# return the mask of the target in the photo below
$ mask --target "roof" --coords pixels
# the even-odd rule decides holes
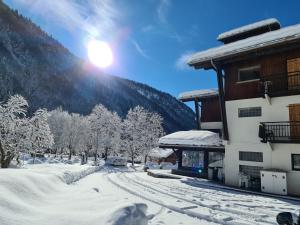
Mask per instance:
[[[203,89],[201,90],[197,90],[185,92],[179,94],[178,99],[182,101],[190,101],[196,99],[201,99],[205,98],[218,96],[218,90],[216,89]]]
[[[210,131],[202,130],[192,130],[190,131],[181,131],[170,134],[160,138],[159,141],[160,146],[176,146],[195,147],[221,147],[222,145],[222,141],[219,136],[219,134]]]
[[[278,20],[274,18],[269,18],[271,19],[268,19],[260,21],[244,26],[222,33],[218,35],[217,40],[221,41],[222,40],[239,35],[243,35],[244,34],[264,27],[271,28],[271,26],[277,25],[277,29],[280,28],[280,24]]]
[[[300,41],[300,24],[287,27],[278,30],[272,31],[259,35],[251,37],[231,43],[220,46],[203,51],[198,52],[194,54],[189,58],[188,63],[189,65],[194,66],[203,67],[204,64],[209,62],[209,63],[213,60],[218,61],[230,58],[237,55],[241,53],[247,53],[268,47],[271,47],[280,44],[288,42],[296,41]]]
[[[148,155],[151,157],[162,158],[166,158],[170,156],[170,155],[174,153],[173,149],[167,148],[165,149],[157,147],[158,148],[155,148],[151,149]]]

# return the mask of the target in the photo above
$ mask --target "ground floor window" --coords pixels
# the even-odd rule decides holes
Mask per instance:
[[[198,168],[204,168],[204,152],[202,151],[182,151],[182,165],[183,167]]]
[[[300,154],[292,154],[292,170],[296,170],[300,171]]]
[[[263,162],[263,153],[261,152],[252,152],[240,151],[239,154],[239,160],[242,161],[248,161],[259,162]]]
[[[239,167],[240,175],[248,177],[247,178],[247,188],[253,190],[260,190],[261,182],[260,176],[260,172],[263,168],[264,167],[252,166],[244,165],[240,165]]]

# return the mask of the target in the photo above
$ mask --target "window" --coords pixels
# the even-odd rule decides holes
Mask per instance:
[[[299,170],[300,172],[300,154],[292,154],[292,170]]]
[[[250,152],[240,151],[239,154],[239,160],[242,161],[246,161],[259,162],[263,162],[263,153],[261,152]]]
[[[238,74],[238,81],[241,82],[247,81],[256,80],[260,78],[260,66],[259,65],[255,66],[246,68],[239,69]]]
[[[256,178],[260,178],[260,170],[264,169],[262,168],[264,167],[251,166],[243,165],[239,165],[239,170],[240,172],[250,176],[251,177]]]
[[[239,108],[238,111],[238,116],[241,117],[257,117],[261,116],[262,112],[261,107],[249,107],[247,108]]]
[[[198,168],[204,168],[204,152],[202,151],[183,151],[182,154],[182,165],[183,167]]]

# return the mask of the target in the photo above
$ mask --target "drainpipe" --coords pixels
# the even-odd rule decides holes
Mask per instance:
[[[195,105],[196,119],[197,126],[197,130],[200,130],[201,129],[200,124],[200,117],[199,108],[199,104],[198,99],[195,99],[194,101]]]
[[[216,71],[217,75],[218,86],[219,94],[219,101],[221,112],[222,126],[223,124],[222,131],[223,135],[223,139],[228,141],[229,139],[228,129],[226,111],[225,100],[224,95],[224,91],[223,78],[222,69],[217,66],[213,61],[213,59],[211,59],[211,64],[214,70]]]

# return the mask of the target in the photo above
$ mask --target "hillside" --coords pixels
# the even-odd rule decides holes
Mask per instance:
[[[31,113],[38,108],[43,107],[50,110],[60,106],[64,109],[74,113],[87,114],[91,111],[95,104],[101,103],[109,109],[117,112],[120,116],[124,117],[129,109],[139,104],[148,110],[158,112],[164,119],[164,126],[167,132],[190,129],[194,127],[194,114],[191,109],[186,106],[167,93],[162,92],[143,84],[114,76],[104,74],[94,68],[87,66],[87,63],[73,55],[57,41],[42,30],[28,19],[10,9],[0,0],[0,100],[5,100],[10,95],[18,93],[22,95],[29,101]]]

